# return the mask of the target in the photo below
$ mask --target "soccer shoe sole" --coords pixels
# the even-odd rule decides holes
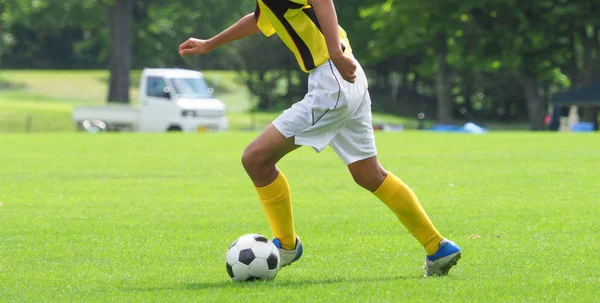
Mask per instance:
[[[300,259],[303,253],[303,246],[301,241],[298,236],[296,239],[296,246],[294,250],[289,251],[282,248],[280,243],[278,239],[274,239],[273,242],[278,249],[280,256],[281,264],[281,268],[288,266]]]
[[[458,252],[458,253],[452,256],[447,256],[451,258],[450,259],[445,265],[439,268],[440,269],[435,272],[431,272],[431,274],[427,269],[427,264],[425,267],[426,272],[425,276],[447,276],[451,268],[457,264],[459,259],[461,259],[461,252]]]

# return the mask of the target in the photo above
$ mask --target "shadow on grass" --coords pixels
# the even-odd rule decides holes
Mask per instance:
[[[181,286],[150,287],[146,288],[121,288],[121,290],[129,292],[144,291],[184,290],[197,290],[220,289],[232,288],[259,287],[263,285],[267,285],[279,288],[284,287],[292,287],[316,285],[346,284],[365,283],[371,283],[395,281],[402,281],[422,279],[424,277],[414,276],[393,276],[391,277],[381,277],[359,278],[354,279],[340,278],[301,280],[293,280],[279,281],[276,279],[273,281],[268,281],[236,282],[232,281],[210,282],[189,283]]]
[[[271,285],[278,287],[293,287],[315,285],[344,284],[365,283],[371,283],[392,281],[409,280],[422,279],[422,277],[410,277],[396,276],[394,277],[378,277],[362,278],[350,279],[340,278],[318,279],[305,280],[267,281],[258,281],[237,283],[232,281],[220,282],[192,283],[186,285],[184,289],[193,290],[232,287],[258,285],[264,284]]]
[[[0,78],[0,91],[5,90],[23,90],[27,88],[27,85],[23,83],[16,83],[7,81]]]

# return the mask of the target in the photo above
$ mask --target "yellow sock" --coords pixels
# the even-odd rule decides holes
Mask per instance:
[[[439,248],[439,243],[443,238],[435,228],[422,207],[418,199],[410,187],[409,187],[397,177],[389,173],[383,183],[374,193],[374,194],[391,209],[402,223],[424,247],[428,255],[433,255]]]
[[[293,220],[291,203],[290,188],[286,178],[280,170],[278,177],[270,184],[264,187],[257,187],[256,190],[273,233],[274,237],[279,239],[282,247],[287,250],[292,250],[295,246],[296,237]]]

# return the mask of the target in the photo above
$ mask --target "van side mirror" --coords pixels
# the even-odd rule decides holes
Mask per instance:
[[[171,99],[170,89],[167,85],[166,87],[164,87],[163,91],[162,98]]]

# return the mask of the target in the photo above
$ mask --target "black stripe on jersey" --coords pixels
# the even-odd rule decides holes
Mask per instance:
[[[258,3],[257,1],[256,8],[254,13],[254,17],[258,22],[258,20],[260,16],[260,8]]]
[[[306,70],[309,71],[315,68],[314,58],[308,47],[284,16],[288,9],[299,9],[303,7],[303,5],[291,2],[280,0],[263,0],[263,2],[274,14],[279,20],[282,24],[290,36],[292,40],[295,44],[300,54]]]
[[[321,33],[322,35],[323,33],[323,32],[317,17],[315,12],[313,8],[306,8],[308,9],[303,9],[303,11],[307,16],[317,27]],[[346,48],[346,47],[342,42],[340,46],[341,46],[342,52],[345,52]]]
[[[289,9],[299,9],[303,7],[305,5],[285,0],[262,0],[263,4],[264,3],[271,8],[276,10],[272,11],[282,13],[282,16]]]
[[[315,12],[313,8],[312,7],[310,8],[303,9],[303,11],[309,18],[317,27],[321,32],[322,34],[322,30]]]

